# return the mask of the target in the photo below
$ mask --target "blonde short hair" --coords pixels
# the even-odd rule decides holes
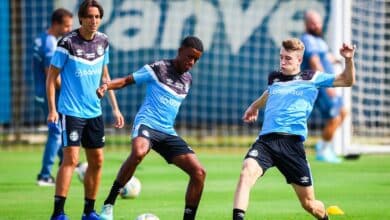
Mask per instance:
[[[290,51],[294,51],[298,52],[303,55],[305,48],[305,47],[302,41],[297,38],[290,38],[288,39],[287,39],[282,42],[282,46],[285,50]]]

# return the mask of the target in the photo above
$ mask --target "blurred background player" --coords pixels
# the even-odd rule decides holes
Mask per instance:
[[[185,206],[183,220],[194,220],[203,190],[206,172],[192,149],[176,132],[174,128],[174,123],[181,104],[187,96],[192,83],[192,76],[189,72],[199,59],[203,52],[203,44],[199,38],[192,36],[188,36],[182,41],[175,59],[171,59],[161,60],[147,65],[130,75],[120,78],[115,79],[100,86],[97,90],[98,97],[102,97],[107,90],[120,89],[128,85],[137,84],[146,84],[147,88],[144,102],[134,119],[132,134],[132,149],[130,154],[122,164],[108,196],[104,202],[103,209],[100,217],[103,220],[113,220],[113,208],[119,191],[130,179],[133,175],[137,167],[148,153],[152,149],[159,153],[169,164],[174,164],[186,173],[189,177],[185,199]]]
[[[47,91],[49,112],[47,121],[52,123],[60,121],[63,131],[63,161],[58,171],[55,190],[54,207],[51,220],[67,220],[68,218],[64,211],[65,202],[70,188],[73,172],[79,160],[80,146],[84,148],[88,165],[84,178],[84,208],[81,220],[98,220],[99,216],[94,209],[95,202],[99,188],[104,157],[103,149],[105,141],[104,128],[101,105],[101,101],[96,95],[95,91],[101,80],[106,81],[110,80],[108,68],[109,58],[109,44],[107,35],[98,31],[104,12],[102,7],[96,0],[84,0],[79,7],[78,16],[81,27],[65,35],[59,42],[56,50],[52,58],[47,81]],[[114,92],[110,91],[109,96],[114,117],[116,121],[115,127],[123,127],[124,121],[118,107]],[[60,74],[61,80],[61,86],[58,104],[58,112],[55,104],[56,80]]]
[[[34,39],[33,69],[35,88],[35,94],[34,99],[37,104],[47,118],[48,113],[48,109],[46,91],[46,79],[51,59],[55,51],[58,39],[66,33],[71,31],[73,23],[73,16],[71,12],[63,8],[59,8],[52,13],[51,18],[51,26],[44,32]],[[51,170],[57,154],[61,164],[62,158],[62,152],[61,129],[58,123],[48,123],[48,131],[46,144],[44,148],[41,169],[37,177],[37,184],[40,186],[55,186],[55,179],[51,174]],[[60,83],[59,78],[57,84],[57,89],[59,89]]]
[[[316,160],[334,163],[338,163],[342,160],[336,155],[332,141],[332,140],[338,127],[340,127],[346,116],[347,112],[343,105],[343,101],[341,96],[337,94],[335,88],[321,88],[319,91],[316,106],[320,112],[325,121],[325,124],[322,130],[321,139],[315,144],[316,156]],[[301,39],[305,46],[305,50],[301,70],[310,70],[321,71],[329,73],[335,73],[333,64],[337,62],[336,58],[331,53],[330,55],[327,43],[323,40],[323,21],[321,15],[317,12],[313,10],[307,10],[304,17],[306,32],[302,35]]]

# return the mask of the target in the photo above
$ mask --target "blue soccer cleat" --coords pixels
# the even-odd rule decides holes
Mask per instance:
[[[84,213],[82,216],[81,220],[98,220],[100,219],[98,214],[94,211],[93,211],[87,215]]]
[[[69,219],[65,213],[62,213],[58,215],[53,217],[53,215],[50,220],[69,220]]]

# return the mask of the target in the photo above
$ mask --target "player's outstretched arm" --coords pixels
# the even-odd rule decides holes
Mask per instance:
[[[117,78],[112,80],[104,81],[103,79],[103,83],[96,91],[96,93],[99,98],[102,98],[107,90],[115,90],[120,89],[128,85],[134,84],[135,82],[132,74],[129,75],[125,77]]]
[[[354,57],[356,46],[354,45],[349,45],[344,43],[342,47],[340,48],[340,52],[341,56],[345,59],[345,67],[343,72],[337,76],[333,84],[333,86],[338,87],[347,87],[352,86],[355,82],[355,74]]]
[[[250,105],[245,112],[243,117],[241,118],[245,121],[244,122],[250,123],[256,121],[258,117],[258,110],[263,107],[264,107],[266,102],[268,98],[268,90],[267,90],[263,92],[263,94]]]
[[[117,128],[122,128],[124,125],[124,119],[122,114],[119,109],[119,108],[115,94],[113,90],[108,90],[108,94],[114,117],[115,118],[115,122],[114,126]],[[108,83],[106,82],[110,82],[111,79],[110,78],[108,68],[107,66],[104,66],[103,70],[103,74],[102,81]],[[98,94],[98,91],[97,92]],[[99,97],[99,94],[98,95]]]

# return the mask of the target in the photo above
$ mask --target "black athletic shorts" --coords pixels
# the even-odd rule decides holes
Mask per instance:
[[[153,129],[145,125],[141,124],[138,129],[136,136],[139,137],[144,137],[150,141],[150,147],[158,153],[165,159],[167,163],[172,163],[172,159],[176,156],[195,152],[191,148],[181,137],[167,134]]]
[[[263,170],[263,175],[270,167],[276,166],[285,177],[288,184],[293,183],[302,186],[312,186],[312,179],[310,167],[308,161],[307,161],[303,143],[300,136],[294,135],[274,133],[259,136],[246,155],[245,158],[252,158],[256,160]]]
[[[103,119],[101,115],[95,118],[86,119],[65,115],[60,114],[61,125],[63,129],[62,136],[64,147],[71,146],[80,146],[80,144],[85,148],[100,148],[104,147],[105,138],[104,133],[104,126]]]

